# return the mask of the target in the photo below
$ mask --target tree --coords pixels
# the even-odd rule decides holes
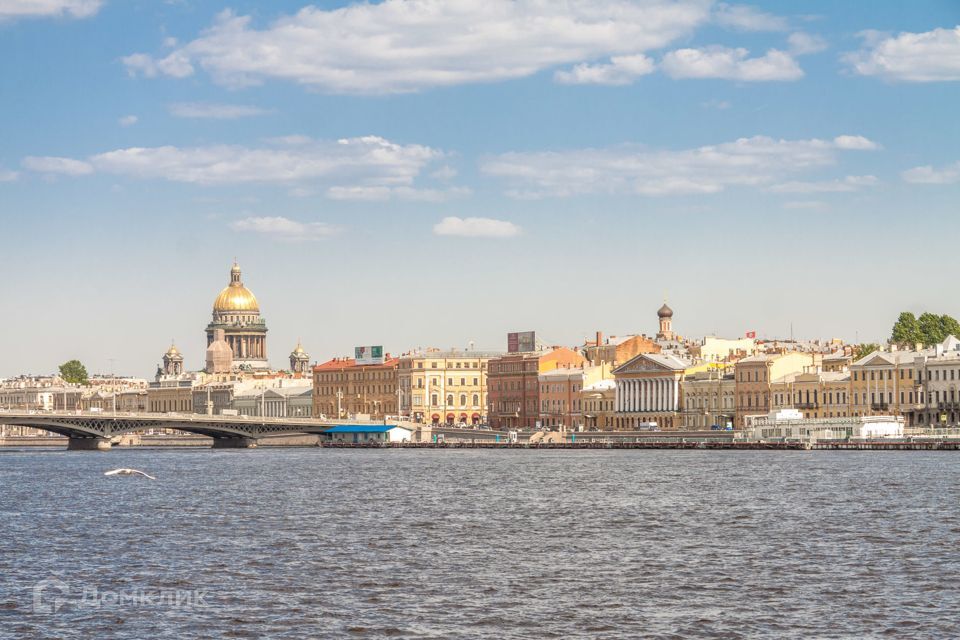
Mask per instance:
[[[925,346],[930,346],[942,342],[950,335],[960,338],[960,322],[948,315],[938,315],[928,312],[921,314],[918,319],[910,311],[901,313],[892,330],[891,341],[899,345],[912,346],[919,343]]]
[[[60,375],[66,383],[81,384],[85,385],[88,384],[88,373],[84,365],[78,360],[74,359],[66,362],[59,367]]]
[[[855,361],[859,360],[876,351],[879,350],[879,345],[875,343],[864,343],[866,344],[856,345],[854,353],[854,359]]]
[[[960,338],[960,322],[948,315],[942,315],[940,319],[941,321],[941,327],[944,339],[951,335]]]
[[[918,323],[921,336],[921,340],[926,347],[943,341],[944,337],[941,316],[927,312],[920,315],[918,319]]]
[[[906,311],[901,313],[892,330],[891,341],[896,344],[913,346],[919,342],[923,342],[918,322],[914,314]]]

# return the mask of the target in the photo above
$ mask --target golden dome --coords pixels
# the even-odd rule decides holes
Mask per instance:
[[[217,312],[260,312],[257,300],[253,293],[242,284],[240,267],[235,263],[231,270],[231,283],[221,291],[214,303],[213,310]]]

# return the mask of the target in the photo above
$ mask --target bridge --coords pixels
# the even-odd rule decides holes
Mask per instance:
[[[109,450],[113,439],[124,434],[152,429],[172,429],[213,438],[213,448],[248,448],[256,446],[258,438],[270,435],[320,434],[332,427],[345,424],[378,426],[385,422],[287,417],[282,418],[214,415],[183,413],[140,413],[76,411],[48,411],[0,409],[0,424],[41,429],[68,437],[68,450]],[[506,441],[508,435],[503,432],[437,425],[429,425],[391,420],[387,424],[393,424],[410,430],[426,441],[442,436],[447,441]]]
[[[67,436],[69,450],[105,450],[111,448],[111,440],[116,436],[149,429],[172,429],[212,437],[214,448],[247,448],[255,446],[258,438],[267,435],[316,434],[345,421],[304,418],[281,418],[174,413],[146,413],[6,410],[0,409],[0,424],[36,428]]]

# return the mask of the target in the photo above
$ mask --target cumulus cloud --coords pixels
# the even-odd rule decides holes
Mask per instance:
[[[517,236],[522,232],[521,227],[511,222],[507,221],[481,217],[471,217],[463,218],[451,216],[444,218],[433,227],[433,234],[443,236],[476,237],[487,237],[504,238]]]
[[[4,169],[0,166],[0,182],[12,182],[18,180],[19,176],[19,172]]]
[[[280,216],[269,216],[267,217],[249,217],[230,223],[230,228],[238,232],[251,232],[260,234],[280,240],[297,242],[318,240],[332,236],[339,232],[339,228],[329,224],[320,222],[299,222]]]
[[[641,54],[629,56],[616,56],[611,58],[609,64],[592,64],[582,63],[575,66],[570,70],[555,71],[554,77],[557,82],[564,84],[583,84],[624,85],[632,83],[636,78],[653,72],[656,66],[653,60]]]
[[[281,18],[261,29],[254,26],[251,18],[224,11],[199,37],[157,57],[139,52],[122,59],[133,75],[187,77],[201,68],[220,84],[236,87],[258,84],[271,79],[291,81],[322,91],[341,93],[390,93],[415,91],[427,88],[522,78],[549,68],[623,56],[632,56],[667,46],[712,20],[709,0],[651,0],[641,3],[624,0],[545,2],[538,0],[485,0],[481,2],[452,2],[448,0],[387,0],[377,3],[360,3],[328,11],[311,5]]]
[[[784,18],[763,12],[753,7],[745,5],[733,5],[721,3],[714,8],[713,15],[714,21],[721,26],[743,31],[783,31],[789,26]]]
[[[271,111],[255,106],[228,104],[204,103],[175,103],[168,106],[168,110],[171,115],[182,118],[213,119],[233,119],[263,115]]]
[[[135,115],[127,115],[118,119],[118,123],[123,127],[128,127],[133,125],[138,122],[138,117]]]
[[[586,194],[630,194],[654,196],[677,194],[703,194],[720,192],[729,187],[765,187],[782,181],[786,177],[836,163],[838,151],[850,149],[835,140],[786,140],[755,136],[726,143],[685,150],[654,150],[628,145],[599,149],[584,149],[554,152],[511,152],[488,158],[481,163],[481,170],[489,175],[501,178],[507,183],[507,195],[518,198],[564,197]]]
[[[120,149],[94,155],[83,161],[66,158],[28,158],[23,161],[25,167],[33,170],[78,175],[95,171],[144,179],[158,179],[204,185],[216,185],[254,183],[275,183],[301,187],[303,183],[319,182],[334,185],[368,187],[411,187],[427,165],[445,156],[442,152],[425,146],[397,144],[376,136],[368,136],[334,141],[298,140],[294,143],[277,142],[273,145],[253,148],[238,145],[136,147]]]
[[[833,143],[838,149],[853,150],[875,150],[880,148],[880,145],[862,136],[844,135],[835,137]]]
[[[918,184],[953,184],[960,183],[960,161],[939,169],[929,165],[917,167],[902,172],[901,176],[906,182]]]
[[[61,157],[42,157],[28,156],[22,162],[22,166],[29,170],[42,173],[53,174],[59,174],[73,176],[78,176],[93,173],[94,168],[90,163],[74,159]]]
[[[826,40],[819,36],[810,34],[803,32],[795,32],[788,36],[789,51],[795,55],[804,55],[818,53],[827,49],[827,44]]]
[[[61,17],[84,18],[89,17],[97,13],[103,4],[103,0],[0,0],[0,20],[30,17]]]
[[[777,184],[770,187],[770,191],[780,193],[815,193],[848,192],[856,191],[862,188],[874,186],[879,183],[878,179],[870,174],[860,176],[848,176],[842,179],[809,182],[793,181]]]
[[[748,49],[713,46],[699,49],[688,48],[667,52],[660,65],[664,72],[674,78],[690,78],[703,79],[710,78],[752,82],[761,81],[792,81],[803,77],[804,73],[794,58],[788,53],[772,48],[761,57],[749,58]]]
[[[919,82],[960,81],[960,25],[952,29],[940,28],[921,33],[904,32],[895,36],[869,31],[860,34],[864,40],[864,46],[858,51],[843,56],[845,61],[857,74],[880,77],[892,81]]]

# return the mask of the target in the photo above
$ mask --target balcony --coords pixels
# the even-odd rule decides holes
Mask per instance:
[[[795,409],[817,409],[821,405],[817,402],[799,402],[795,404]]]
[[[886,402],[882,402],[878,403],[871,403],[870,407],[872,411],[888,411],[890,408],[890,404]]]

